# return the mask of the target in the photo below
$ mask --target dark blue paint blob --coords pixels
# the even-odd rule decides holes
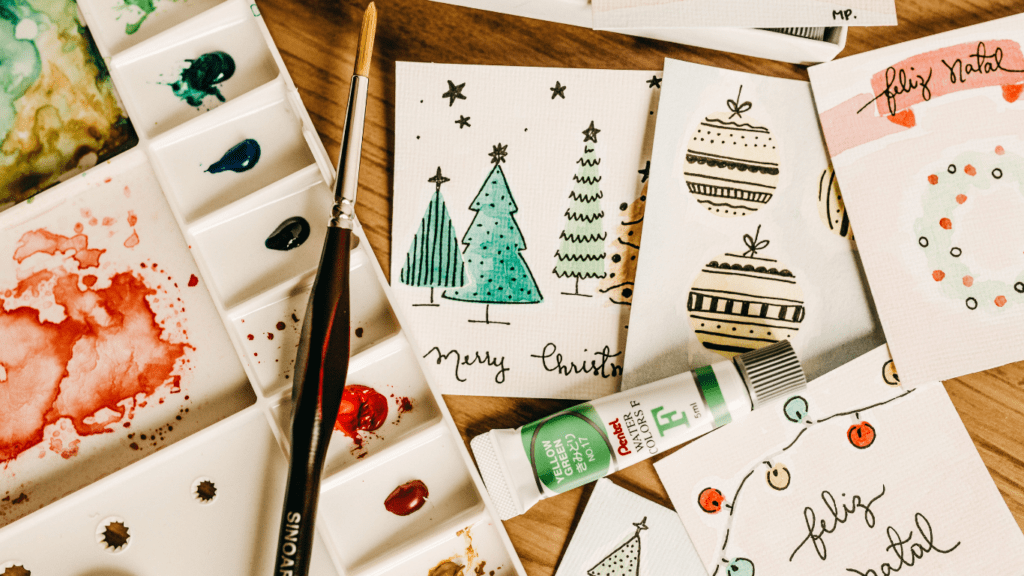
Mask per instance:
[[[310,226],[307,220],[301,217],[292,217],[283,221],[265,241],[265,246],[270,249],[285,251],[293,249],[303,244],[308,238],[310,234]]]
[[[190,105],[198,108],[206,96],[215,96],[222,102],[226,101],[217,85],[231,78],[235,71],[235,62],[229,54],[219,51],[204,54],[193,60],[185,60],[190,63],[181,73],[181,79],[170,84],[175,95],[185,101]]]
[[[230,149],[216,162],[209,167],[206,171],[214,174],[230,170],[234,172],[243,172],[249,170],[255,166],[259,160],[261,152],[260,146],[256,140],[252,139],[246,139]]]

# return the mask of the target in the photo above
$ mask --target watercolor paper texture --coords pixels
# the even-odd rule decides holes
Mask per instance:
[[[896,26],[897,20],[894,0],[778,0],[769,2],[762,0],[593,0],[593,20],[595,29],[622,28],[735,27],[740,28],[850,26]]]
[[[400,310],[425,362],[431,381],[450,394],[588,399],[618,391],[646,194],[650,144],[662,75],[654,72],[441,65],[402,63],[398,65],[396,153],[391,279]]]
[[[811,383],[805,393],[761,409],[654,464],[704,564],[711,576],[766,574],[812,575],[823,574],[986,574],[1024,565],[1024,537],[998,492],[941,383],[935,381],[907,391],[894,377],[888,353],[884,346]]]
[[[134,145],[136,141],[135,133],[119,103],[105,65],[77,15],[77,4],[72,0],[1,0],[0,5],[0,113],[0,209],[22,200],[58,182],[62,175],[90,167]]]
[[[652,576],[667,574],[682,576],[707,576],[678,516],[671,510],[619,486],[607,479],[599,479],[587,502],[585,510],[559,563],[555,576]]]
[[[1024,215],[1024,65],[1024,16],[1016,16],[848,58],[834,64],[812,68],[810,74],[823,129],[856,235],[864,267],[894,359],[908,384],[947,379],[1024,359],[1024,235],[1019,224]]]
[[[821,139],[808,84],[666,60],[662,105],[651,164],[650,194],[627,348],[625,387],[639,385],[705,365],[784,339],[791,341],[809,378],[817,377],[884,342],[856,259],[855,227],[851,230]]]

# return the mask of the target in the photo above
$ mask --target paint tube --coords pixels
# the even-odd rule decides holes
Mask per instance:
[[[470,444],[492,502],[503,521],[522,514],[540,500],[584,485],[704,434],[772,401],[786,397],[807,386],[798,358],[788,342],[783,341],[721,362],[572,407],[517,429],[498,429],[475,437]]]

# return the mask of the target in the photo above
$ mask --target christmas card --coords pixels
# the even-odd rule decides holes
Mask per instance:
[[[593,26],[598,29],[617,28],[728,27],[749,28],[782,27],[868,26],[896,26],[897,20],[894,0],[855,0],[846,2],[827,0],[774,0],[770,2],[763,0],[593,0]]]
[[[398,67],[391,278],[399,310],[425,361],[431,382],[448,394],[590,399],[618,391],[644,211],[650,146],[662,74],[646,72],[400,63]]]
[[[606,478],[597,481],[575,530],[559,564],[554,576],[658,576],[671,574],[677,576],[707,576],[678,516],[672,510],[618,486]]]
[[[637,288],[630,324],[624,386],[630,387],[673,375],[785,339],[792,343],[809,378],[817,377],[884,342],[859,268],[854,237],[826,155],[807,82],[779,79],[666,60],[662,105],[651,163],[650,193],[644,231],[645,247],[638,267]]]
[[[1024,82],[1024,14],[885,48],[809,69],[816,103],[829,149],[857,237],[863,264],[893,356],[907,384],[943,380],[1024,359],[1024,226]]]
[[[804,393],[766,406],[655,463],[655,467],[710,576],[794,575],[983,574],[1017,573],[1024,564],[1024,537],[996,488],[941,383],[933,382],[908,390],[900,386],[884,346],[813,382]]]

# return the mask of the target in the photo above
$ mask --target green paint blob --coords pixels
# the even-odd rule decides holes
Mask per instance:
[[[201,106],[206,96],[214,96],[222,102],[226,101],[217,85],[231,78],[235,71],[235,64],[233,58],[225,52],[217,51],[204,54],[193,60],[185,60],[190,64],[182,70],[180,79],[170,84],[175,95],[189,104],[197,108]]]
[[[151,14],[156,10],[153,0],[125,0],[125,6],[135,6],[144,12],[142,16],[137,22],[127,24],[125,30],[128,35],[136,33],[147,18]]]

